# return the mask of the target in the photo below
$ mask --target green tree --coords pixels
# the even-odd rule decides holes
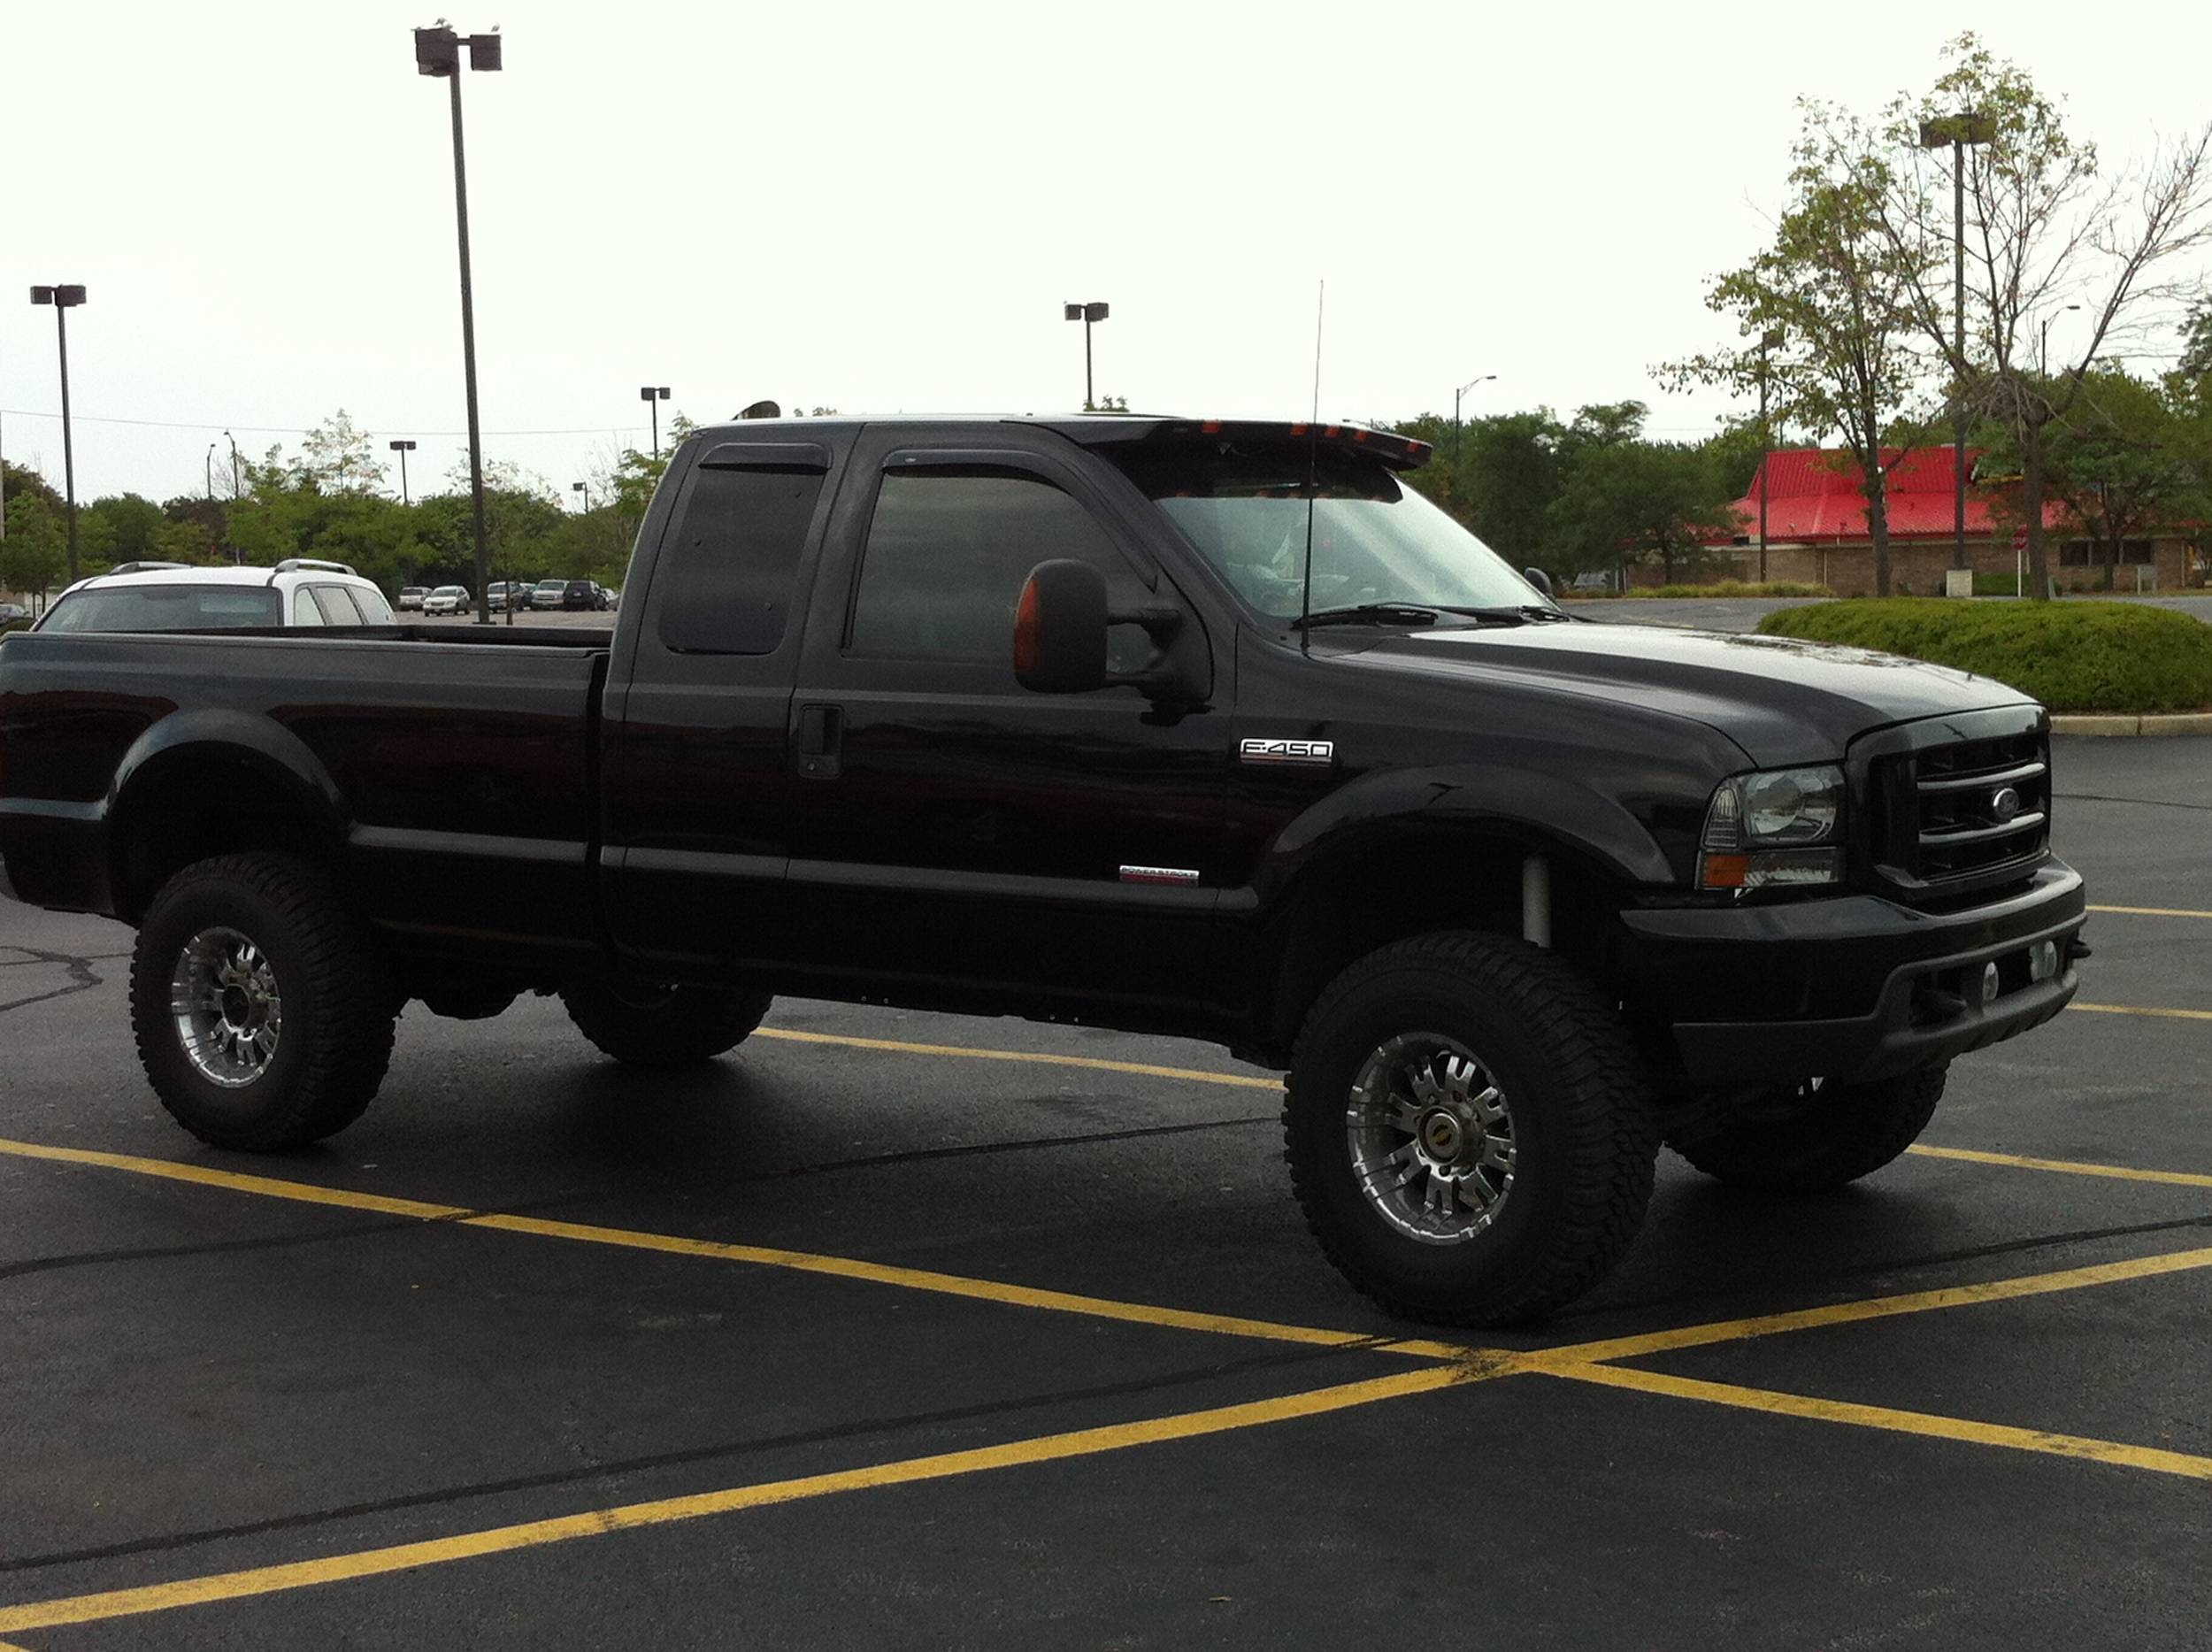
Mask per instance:
[[[386,466],[377,459],[372,435],[357,427],[342,407],[303,436],[302,456],[294,467],[296,479],[326,492],[365,492],[382,487]]]
[[[1878,221],[1905,266],[1915,271],[1909,308],[1962,403],[2003,424],[2018,455],[2034,596],[2050,592],[2043,516],[2049,427],[2072,412],[2116,333],[2143,310],[2181,297],[2185,287],[2167,273],[2212,243],[2212,125],[2161,150],[2124,176],[2102,179],[2096,148],[2069,134],[2060,109],[2019,65],[1998,60],[1970,33],[1946,47],[1948,65],[1925,95],[1897,98],[1886,111]],[[1922,149],[1921,137],[1957,131],[1978,140],[1962,148],[1967,301],[1963,351],[1954,342],[1950,259],[1953,239],[1953,146]],[[2044,325],[2066,303],[2078,303],[2087,319],[2067,357],[2055,370],[2043,356]]]
[[[1886,444],[1928,371],[1924,343],[1912,305],[1939,254],[1924,242],[1900,241],[1886,233],[1881,204],[1894,186],[1878,134],[1845,111],[1810,100],[1801,103],[1802,124],[1788,181],[1788,199],[1769,245],[1744,265],[1718,278],[1706,295],[1709,307],[1738,321],[1744,342],[1661,367],[1659,378],[1677,389],[1689,383],[1720,384],[1747,395],[1767,390],[1770,419],[1838,441],[1855,463],[1865,504],[1877,595],[1891,592],[1891,562],[1886,507],[1886,476],[1913,443]]]
[[[83,509],[79,513],[79,565],[81,571],[88,572],[102,571],[128,558],[119,554],[116,531],[107,518],[95,509]]]
[[[2186,380],[2202,380],[2212,377],[2212,298],[2200,298],[2192,307],[2182,330],[2183,351],[2176,371]]]
[[[1709,541],[1734,526],[1713,458],[1696,445],[1647,442],[1640,434],[1645,411],[1639,403],[1594,405],[1580,411],[1561,445],[1565,481],[1546,514],[1549,569],[1569,572],[1610,569],[1636,559],[1655,560],[1666,582],[1672,582],[1678,566],[1700,570],[1710,560]]]
[[[36,472],[9,462],[0,461],[0,495],[10,503],[19,496],[28,495],[37,497],[50,510],[58,511],[64,509],[65,503],[60,494]]]
[[[66,535],[58,515],[37,492],[27,489],[10,495],[6,506],[5,538],[0,541],[0,587],[38,598],[66,571]]]
[[[2126,541],[2202,522],[2212,509],[2212,449],[2206,425],[2178,383],[2154,384],[2116,368],[2085,374],[2080,395],[2069,414],[2047,426],[2044,458],[2048,489],[2104,556],[2100,557],[2104,588],[2112,589],[2122,544]],[[2002,471],[2016,467],[2019,457],[2005,434],[1993,443],[1989,460]]]
[[[134,492],[96,499],[80,514],[81,549],[90,519],[96,516],[102,519],[111,534],[111,559],[120,561],[142,560],[153,557],[154,536],[164,519],[164,511],[153,503]],[[88,553],[80,558],[88,564],[91,559]]]

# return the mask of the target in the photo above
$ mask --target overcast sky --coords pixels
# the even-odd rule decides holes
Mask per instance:
[[[1450,408],[1453,385],[1487,373],[1467,411],[1642,397],[1661,434],[1703,434],[1725,400],[1663,396],[1647,369],[1716,340],[1704,281],[1755,249],[1779,192],[1801,94],[1866,108],[1932,78],[1942,38],[1978,13],[1989,42],[2065,97],[2072,126],[2117,160],[2212,114],[2212,6],[2124,0],[1981,8],[1668,4],[583,4],[490,0],[456,27],[503,30],[505,70],[465,80],[486,450],[566,486],[646,434],[641,383],[672,385],[671,411],[720,419],[757,397],[854,411],[1067,409],[1082,399],[1082,329],[1061,319],[1064,300],[1110,301],[1096,338],[1098,388],[1148,411],[1286,415],[1310,400],[1316,280],[1328,282],[1322,412],[1382,419]],[[378,438],[416,436],[418,488],[454,465],[465,425],[446,89],[414,73],[409,30],[435,9],[374,0],[227,5],[1,3],[0,448],[61,481],[53,312],[27,304],[29,283],[85,282],[70,328],[79,495],[196,493],[225,427],[250,455],[343,407]]]

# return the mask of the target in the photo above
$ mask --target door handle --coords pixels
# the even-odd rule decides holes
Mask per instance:
[[[800,706],[797,725],[796,760],[800,777],[822,780],[839,777],[843,716],[841,707],[824,704],[809,704]]]

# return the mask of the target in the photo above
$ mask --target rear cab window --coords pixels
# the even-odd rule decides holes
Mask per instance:
[[[788,633],[799,570],[826,480],[828,460],[823,449],[808,443],[726,443],[710,449],[692,470],[664,557],[664,572],[655,575],[652,593],[657,635],[664,647],[676,653],[763,655],[776,651]]]

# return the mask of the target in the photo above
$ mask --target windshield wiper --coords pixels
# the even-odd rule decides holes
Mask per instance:
[[[1338,624],[1358,623],[1416,626],[1433,625],[1445,611],[1436,607],[1401,603],[1371,603],[1317,611],[1289,621],[1294,629]]]
[[[1571,617],[1557,609],[1538,604],[1477,606],[1399,602],[1379,602],[1321,610],[1290,622],[1294,628],[1340,624],[1431,626],[1446,617],[1463,617],[1496,624],[1517,625],[1536,621],[1564,620]]]

